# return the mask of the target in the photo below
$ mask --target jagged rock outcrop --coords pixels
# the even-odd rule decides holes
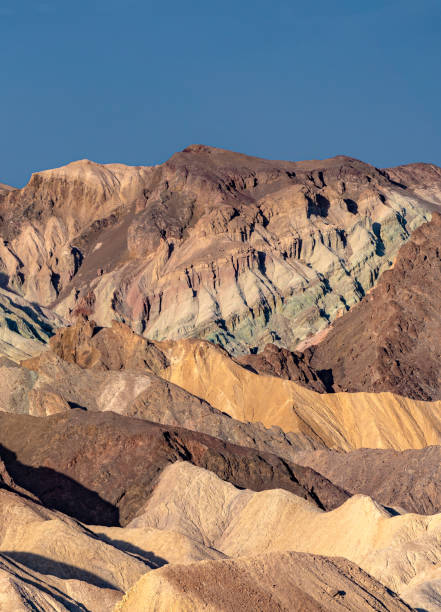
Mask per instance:
[[[310,366],[310,352],[303,353],[290,351],[272,344],[267,344],[261,352],[241,355],[236,358],[236,361],[251,371],[257,373],[271,376],[275,376],[296,382],[301,385],[311,389],[320,393],[333,392],[331,371],[327,370],[316,370]]]
[[[383,171],[354,159],[341,156],[325,161],[295,162],[268,161],[195,144],[158,167],[130,167],[117,164],[102,165],[83,160],[64,167],[34,174],[24,189],[0,192],[0,262],[9,287],[31,300],[51,307],[67,318],[77,313],[92,314],[99,325],[108,325],[115,318],[127,323],[136,331],[154,339],[195,336],[207,338],[228,346],[233,353],[246,352],[250,346],[261,347],[272,341],[292,349],[309,334],[323,328],[341,312],[359,300],[390,265],[399,247],[438,205],[441,182],[434,166],[418,166],[418,180],[412,175],[411,186],[392,178],[393,170]]]
[[[159,612],[201,610],[209,612],[248,612],[255,609],[261,612],[312,612],[349,610],[355,612],[379,611],[384,612],[403,612],[411,610],[405,603],[354,564],[342,558],[330,558],[293,552],[283,553],[269,553],[259,556],[193,564],[167,566],[142,577],[117,606],[114,612]]]
[[[385,506],[398,507],[410,512],[429,515],[441,512],[441,446],[430,446],[423,449],[398,452],[391,450],[362,449],[347,453],[329,451],[301,452],[295,454],[295,461],[303,465],[307,465],[350,493],[368,495]]]
[[[385,272],[374,289],[358,304],[342,317],[336,320],[324,338],[309,350],[306,361],[315,371],[328,370],[334,389],[353,392],[362,391],[391,391],[410,398],[425,400],[441,400],[441,376],[440,372],[441,350],[438,340],[441,336],[441,319],[439,315],[439,306],[441,298],[441,215],[434,213],[432,220],[414,232],[409,242],[400,249],[393,268]]]
[[[52,352],[68,363],[74,363],[82,368],[106,370],[125,370],[159,372],[168,366],[168,362],[164,354],[156,344],[135,333],[126,325],[112,320],[110,328],[102,328],[97,326],[95,322],[79,318],[73,326],[58,329],[50,340],[49,344]]]
[[[165,466],[176,461],[188,461],[210,470],[238,486],[257,489],[281,487],[312,500],[323,508],[336,507],[348,497],[346,493],[311,470],[285,461],[274,455],[230,444],[198,432],[156,424],[111,413],[86,412],[76,409],[44,418],[0,413],[0,454],[8,471],[15,483],[36,495],[44,505],[57,509],[86,523],[106,525],[124,525],[134,517],[148,498],[158,477]]]

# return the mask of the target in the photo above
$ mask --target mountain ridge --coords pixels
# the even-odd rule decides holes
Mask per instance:
[[[194,144],[156,166],[101,165],[84,159],[59,168],[35,173],[25,188],[0,194],[1,236],[0,263],[9,287],[26,298],[52,308],[67,320],[79,312],[91,314],[98,324],[108,326],[115,317],[151,339],[202,337],[219,343],[236,355],[272,341],[292,349],[308,335],[326,327],[339,313],[361,299],[392,261],[400,245],[407,240],[411,231],[430,218],[431,211],[438,207],[441,181],[426,186],[428,170],[419,170],[418,193],[387,175],[392,173],[346,156],[302,162],[273,161]]]

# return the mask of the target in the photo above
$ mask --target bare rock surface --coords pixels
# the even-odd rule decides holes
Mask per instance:
[[[355,159],[341,156],[321,161],[293,162],[271,161],[195,144],[172,156],[164,165],[150,167],[131,167],[120,164],[100,165],[84,159],[56,169],[35,173],[23,189],[0,191],[0,264],[7,286],[33,302],[52,307],[65,318],[77,313],[92,314],[99,325],[108,326],[115,317],[152,339],[203,337],[225,345],[235,354],[273,342],[291,349],[307,336],[324,328],[342,311],[359,301],[391,264],[401,244],[439,207],[441,187],[438,168],[421,164],[411,172],[388,170],[380,170]]]
[[[182,534],[152,529],[127,529],[116,527],[95,526],[87,527],[59,512],[52,511],[26,496],[0,489],[0,610],[7,612],[37,610],[43,612],[104,612],[113,608],[127,590],[145,573],[170,562],[181,563],[194,561],[224,559],[225,555],[218,551],[205,547]]]
[[[292,464],[274,455],[226,443],[201,433],[156,424],[111,413],[88,412],[76,409],[43,418],[0,413],[0,433],[1,455],[8,472],[17,484],[35,494],[44,505],[62,511],[86,523],[106,525],[124,525],[136,515],[151,493],[162,470],[174,461],[185,460],[210,470],[238,486],[258,490],[278,487],[285,488],[326,508],[336,507],[347,498],[347,494],[310,469]]]
[[[340,453],[331,451],[301,452],[295,454],[295,461],[310,467],[353,494],[361,493],[370,496],[383,505],[402,508],[406,511],[429,515],[441,512],[441,446],[430,446],[423,449],[398,452],[391,450],[361,449],[347,453]]]
[[[257,373],[271,376],[275,376],[296,382],[301,385],[320,393],[333,392],[332,378],[329,370],[314,370],[309,363],[310,359],[310,353],[303,353],[290,351],[287,349],[279,347],[274,344],[267,344],[261,352],[241,355],[235,358],[237,362],[251,371]]]
[[[123,324],[114,321],[111,328],[100,328],[90,321],[79,319],[73,327],[58,329],[50,341],[50,349],[34,358],[22,361],[22,368],[6,361],[3,370],[5,375],[1,382],[0,408],[6,412],[23,413],[40,416],[67,411],[72,407],[81,407],[88,410],[111,411],[169,425],[180,426],[220,438],[228,442],[275,453],[289,460],[295,450],[324,447],[323,442],[304,433],[285,433],[278,427],[266,428],[258,423],[243,423],[154,373],[161,373],[168,368],[169,363],[165,354],[159,346],[136,334]]]
[[[439,366],[441,355],[440,343],[436,339],[441,337],[441,320],[439,314],[439,305],[441,297],[441,215],[434,214],[431,222],[423,225],[413,234],[410,241],[399,250],[393,269],[384,273],[378,284],[361,302],[336,321],[324,339],[312,348],[312,357],[307,355],[307,363],[315,370],[329,370],[334,389],[353,392],[364,391],[391,391],[410,398],[426,400],[441,400],[441,378]]]
[[[116,608],[114,612],[157,612],[205,610],[209,612],[249,612],[256,610],[263,612],[310,612],[348,610],[355,612],[373,611],[380,612],[398,612],[411,610],[404,602],[351,562],[341,558],[330,558],[293,552],[280,553],[268,553],[260,556],[168,566],[146,575],[140,579]]]
[[[4,282],[4,275],[0,270],[0,358],[7,357],[17,362],[21,360],[41,352],[52,335],[56,327],[62,324],[62,319],[50,310],[31,303],[19,295],[3,288]]]

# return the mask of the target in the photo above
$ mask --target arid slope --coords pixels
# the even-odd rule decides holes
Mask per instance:
[[[441,215],[434,214],[431,222],[422,226],[412,234],[410,241],[400,249],[393,268],[383,274],[376,288],[349,312],[335,322],[326,337],[312,349],[312,356],[308,361],[315,370],[327,369],[331,372],[334,386],[337,390],[358,391],[391,391],[413,399],[441,400],[441,377],[439,365],[441,360],[441,320],[439,308],[441,297]]]
[[[122,416],[109,412],[92,412],[76,409],[44,418],[24,415],[0,413],[0,454],[8,472],[16,484],[33,493],[47,506],[57,509],[86,523],[114,526],[120,524],[124,525],[136,515],[151,493],[162,470],[171,463],[184,460],[213,471],[219,476],[239,486],[259,490],[267,488],[285,488],[326,508],[336,507],[348,497],[346,493],[310,469],[287,462],[274,455],[253,449],[229,444],[201,433]]]
[[[141,578],[116,608],[114,612],[168,612],[172,611],[189,612],[200,609],[209,612],[247,612],[254,609],[263,612],[313,612],[349,610],[360,612],[404,612],[410,609],[401,600],[356,566],[343,558],[330,558],[293,552],[283,553],[268,553],[260,556],[164,567]]]
[[[239,491],[227,483],[222,482],[214,474],[187,464],[179,463],[168,467],[162,474],[157,487],[141,513],[130,525],[137,528],[148,527],[173,530],[185,534],[207,546],[213,547],[231,557],[248,556],[277,551],[295,551],[337,557],[341,556],[355,563],[385,585],[400,594],[405,590],[407,599],[413,600],[413,594],[409,588],[411,582],[428,582],[441,595],[439,579],[441,556],[439,541],[441,534],[441,515],[425,516],[410,514],[395,517],[367,497],[355,495],[334,511],[324,512],[309,502],[286,491],[272,490],[256,493],[245,490]]]
[[[441,402],[420,402],[389,393],[351,393],[319,394],[288,380],[256,374],[240,366],[221,349],[207,342],[196,340],[183,340],[176,342],[159,343],[171,364],[163,371],[163,376],[236,419],[244,421],[260,421],[267,427],[278,426],[287,432],[301,433],[324,444],[329,448],[348,450],[359,448],[390,448],[401,450],[441,443]]]
[[[362,493],[370,496],[383,505],[399,507],[409,512],[416,512],[422,514],[433,514],[441,512],[441,446],[431,446],[418,450],[408,450],[400,452],[390,450],[362,449],[347,453],[328,451],[302,451],[294,454],[295,462],[309,466],[352,494]]]
[[[172,156],[164,165],[150,167],[131,167],[118,164],[101,165],[85,160],[34,174],[25,188],[0,192],[0,266],[8,286],[30,300],[51,307],[66,318],[74,312],[91,313],[99,325],[109,325],[114,317],[129,324],[134,330],[154,339],[200,336],[221,343],[236,353],[274,341],[291,348],[311,333],[327,326],[340,312],[358,301],[375,283],[380,274],[390,266],[397,251],[412,231],[428,219],[441,200],[441,179],[435,167],[420,165],[416,174],[404,173],[401,181],[391,178],[388,172],[344,156],[321,161],[295,162],[270,161],[195,144]]]

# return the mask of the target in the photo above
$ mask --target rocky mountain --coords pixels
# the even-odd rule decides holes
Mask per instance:
[[[99,325],[109,326],[113,318],[127,323],[132,329],[153,339],[172,339],[197,336],[223,344],[233,353],[248,352],[249,347],[261,347],[272,341],[291,349],[311,333],[322,329],[374,287],[379,275],[391,265],[398,250],[413,229],[422,224],[439,205],[441,186],[440,170],[432,165],[383,170],[343,156],[322,161],[294,162],[269,161],[196,144],[171,157],[164,165],[150,167],[130,167],[119,164],[99,165],[84,159],[61,168],[35,173],[25,188],[0,192],[0,266],[8,287],[27,299],[52,308],[66,319],[79,312],[92,315]]]
[[[62,319],[50,310],[29,302],[15,293],[0,287],[0,356],[7,357],[13,360],[18,361],[39,353],[45,348],[45,344],[52,335],[56,327],[62,324]],[[2,284],[0,272],[0,285]]]
[[[417,229],[406,244],[399,250],[393,268],[383,274],[375,288],[347,313],[333,322],[326,330],[309,341],[310,345],[302,352],[291,352],[269,343],[261,353],[239,356],[238,361],[253,371],[289,379],[321,393],[341,391],[358,392],[379,392],[388,391],[419,400],[441,400],[441,378],[438,365],[441,358],[439,344],[433,339],[441,337],[441,321],[439,314],[441,275],[440,245],[441,241],[441,215],[434,213],[431,221]]]
[[[271,161],[195,144],[158,166],[138,167],[82,161],[34,174],[23,190],[0,185],[0,611],[113,612],[175,610],[224,612],[260,610],[441,611],[441,501],[438,493],[441,445],[440,324],[441,169],[428,163],[380,169],[348,157],[302,162]]]
[[[3,193],[8,192],[14,190],[14,188],[10,186],[3,183],[0,183],[0,193],[3,192]]]
[[[243,423],[162,377],[162,372],[169,366],[167,356],[157,345],[136,334],[123,324],[114,322],[111,328],[98,328],[94,323],[80,319],[71,328],[59,328],[50,341],[50,349],[31,359],[24,360],[20,366],[10,362],[1,365],[4,376],[0,384],[0,405],[3,411],[41,416],[68,411],[73,407],[99,411],[113,411],[125,416],[131,416],[168,425],[184,427],[214,436],[228,442],[273,453],[290,460],[295,450],[324,447],[323,443],[301,432],[287,433],[276,427],[266,428],[260,423]]]
[[[102,612],[111,610],[129,588],[146,573],[170,562],[177,563],[226,558],[223,554],[195,542],[183,535],[152,529],[139,530],[131,528],[96,526],[85,526],[60,512],[48,509],[26,495],[0,489],[0,610],[7,612],[27,612],[34,609],[43,612]]]
[[[436,339],[441,337],[441,321],[439,313],[441,278],[441,215],[434,214],[431,222],[423,225],[413,233],[409,242],[400,249],[393,268],[383,274],[378,284],[366,298],[343,317],[336,321],[324,339],[312,348],[312,355],[307,361],[317,370],[326,369],[330,371],[335,389],[353,392],[360,391],[390,391],[413,399],[436,400],[441,399],[441,378],[439,367],[441,356],[440,344]]]
[[[69,413],[72,408],[102,412],[115,412],[119,414],[198,431],[228,442],[273,453],[291,462],[299,450],[326,448],[349,450],[362,447],[404,449],[441,443],[441,424],[438,402],[421,402],[388,393],[358,393],[318,394],[292,381],[253,372],[230,357],[226,351],[206,341],[190,340],[152,342],[136,334],[123,324],[117,322],[110,328],[101,328],[89,321],[80,320],[70,328],[59,328],[49,342],[50,349],[35,357],[22,362],[21,366],[11,362],[0,364],[4,377],[0,385],[0,407],[7,412],[44,416],[57,413]],[[276,357],[283,353],[283,349],[276,349]]]
[[[297,351],[291,351],[273,344],[267,344],[261,352],[245,354],[236,357],[237,362],[252,372],[272,376],[274,376],[294,381],[299,384],[320,393],[333,392],[334,388],[331,370],[315,370],[310,363],[312,354],[311,349],[302,353]]]
[[[156,599],[155,589],[140,588],[147,574],[169,564],[177,571],[186,567],[191,568],[190,573],[186,572],[187,580],[199,575],[203,577],[206,562],[227,560],[227,555],[181,532],[147,527],[114,527],[84,525],[60,512],[51,510],[24,494],[0,489],[0,606],[2,610],[22,612],[37,610],[44,612],[107,612],[120,602],[123,610],[151,609],[151,598]],[[293,553],[273,555],[267,561],[264,555],[248,559],[231,559],[231,570],[225,569],[230,574],[231,588],[219,596],[227,598],[239,592],[247,583],[251,589],[249,596],[264,595],[270,601],[275,597],[294,597],[299,606],[305,601],[317,610],[316,602],[332,603],[336,597],[336,610],[340,609],[339,603],[346,609],[374,609],[377,597],[388,610],[405,610],[410,609],[399,599],[349,561],[325,559]],[[252,492],[239,490],[215,478],[211,503],[216,503],[218,495],[226,485],[227,494],[249,497]],[[274,574],[296,570],[297,587],[291,584],[287,574],[281,574],[277,594],[268,590]],[[251,572],[256,572],[250,584],[249,579],[234,577],[242,563]],[[210,482],[209,472],[198,470],[200,493],[205,492],[204,482]],[[202,507],[199,521],[211,520]],[[258,573],[267,575],[266,582],[258,581]],[[187,597],[191,598],[193,590],[188,583]],[[328,587],[323,594],[324,581],[328,581]],[[317,583],[316,571],[323,577]],[[199,590],[199,597],[210,597]],[[183,468],[184,482],[188,470]],[[218,609],[213,601],[211,609]],[[138,601],[142,595],[147,601]],[[344,587],[344,593],[336,593]]]
[[[164,369],[162,376],[238,420],[258,422],[269,428],[275,426],[280,427],[283,431],[298,434],[314,444],[347,451],[359,448],[390,448],[398,450],[441,444],[441,403],[418,401],[390,393],[347,393],[319,394],[292,381],[276,377],[257,374],[240,365],[221,348],[203,340],[189,339],[157,343],[168,359],[169,366]]]

